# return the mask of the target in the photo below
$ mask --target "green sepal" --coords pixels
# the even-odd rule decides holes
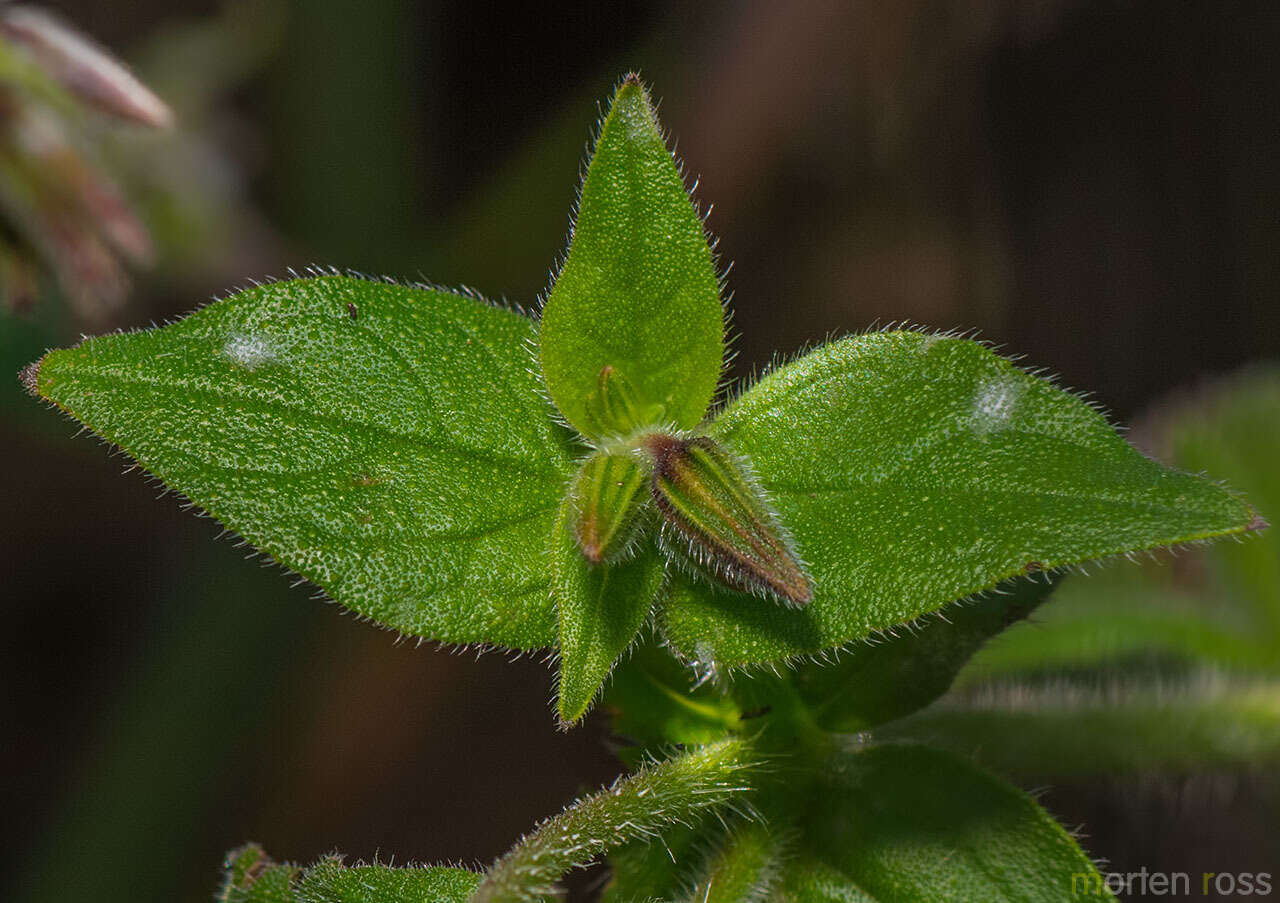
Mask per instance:
[[[639,546],[650,498],[647,473],[640,458],[630,452],[612,453],[602,450],[589,455],[571,484],[570,497],[574,515],[573,530],[581,554],[592,564],[617,563],[631,557]]]
[[[796,556],[784,530],[767,499],[751,477],[747,466],[706,436],[683,439],[656,432],[641,438],[641,445],[653,458],[652,492],[663,520],[668,549],[681,559],[693,562],[698,572],[731,589],[771,598],[792,606],[806,605],[813,596],[808,574]]]

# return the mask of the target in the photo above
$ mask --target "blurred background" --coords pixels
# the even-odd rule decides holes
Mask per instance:
[[[637,68],[651,85],[714,231],[733,295],[738,375],[830,335],[894,321],[969,328],[1086,389],[1122,423],[1137,420],[1169,394],[1280,353],[1280,4],[1145,0],[936,0],[563,4],[310,0],[71,0],[45,4],[127,64],[173,110],[173,125],[83,120],[77,138],[118,187],[147,238],[80,269],[23,259],[13,224],[1,228],[0,373],[86,334],[165,321],[247,281],[315,263],[474,288],[489,296],[532,305],[565,243],[567,217],[598,108],[622,73]],[[464,656],[406,642],[318,602],[170,498],[91,438],[29,398],[13,378],[0,381],[0,497],[3,701],[1,898],[14,901],[207,901],[225,850],[251,838],[280,858],[309,861],[328,850],[392,860],[486,862],[538,819],[619,772],[602,715],[567,735],[553,727],[550,670],[538,657]],[[1042,800],[1115,870],[1257,870],[1275,863],[1276,803],[1249,775],[1198,774],[1054,784]]]

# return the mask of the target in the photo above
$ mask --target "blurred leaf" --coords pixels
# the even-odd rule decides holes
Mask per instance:
[[[555,882],[571,869],[585,865],[598,856],[637,839],[651,840],[668,826],[687,823],[737,798],[750,789],[749,774],[758,764],[750,747],[741,740],[721,740],[646,767],[614,783],[611,787],[576,802],[561,813],[543,821],[488,870],[471,903],[533,901],[555,894]]]
[[[1044,687],[993,687],[975,692],[973,699],[955,699],[888,727],[885,736],[917,739],[972,755],[991,768],[1019,779],[1043,779],[1096,774],[1199,771],[1209,768],[1246,768],[1280,761],[1280,684],[1273,682],[1210,682],[1203,686],[1170,684],[1153,687],[1114,685],[1091,690],[1063,685]]]
[[[1028,624],[1016,625],[979,652],[957,682],[966,687],[1004,674],[1030,674],[1145,659],[1157,654],[1225,668],[1271,670],[1280,669],[1280,660],[1265,638],[1230,621],[1225,615],[1161,577],[1170,570],[1154,563],[1148,568],[1120,564],[1099,574],[1070,580]]]
[[[642,644],[617,667],[605,696],[604,705],[613,712],[613,730],[625,740],[636,745],[630,753],[623,751],[624,760],[644,748],[651,748],[668,743],[695,745],[718,739],[739,727],[740,712],[732,698],[708,681],[697,685],[694,672],[651,640]]]
[[[1280,516],[1280,366],[1272,364],[1249,369],[1214,386],[1204,397],[1169,416],[1166,442],[1179,466],[1208,473],[1247,495],[1265,519]],[[1259,628],[1264,628],[1276,658],[1280,661],[1280,530],[1268,530],[1244,543],[1215,546],[1208,555],[1212,572],[1231,599],[1251,611]]]
[[[685,875],[698,860],[709,841],[724,831],[723,823],[705,813],[701,818],[691,819],[689,823],[674,825],[664,831],[660,841],[647,838],[631,842],[609,853],[610,879],[601,896],[602,903],[651,903],[662,900],[673,889],[685,883]]]
[[[857,732],[903,716],[928,705],[948,690],[958,671],[987,640],[1037,607],[1048,595],[1052,587],[1048,579],[1014,580],[987,595],[947,607],[921,625],[900,629],[870,644],[857,644],[841,652],[835,663],[817,662],[799,664],[789,675],[820,726],[834,732]]]
[[[1204,479],[1165,469],[1127,445],[1095,410],[1071,394],[1016,368],[976,342],[912,332],[858,335],[827,345],[767,375],[733,402],[710,426],[711,435],[751,462],[814,578],[813,602],[803,610],[785,608],[676,576],[661,619],[666,636],[683,655],[700,662],[734,666],[815,652],[900,624],[1018,575],[1131,551],[1246,531],[1256,515],[1244,501]]]
[[[1110,893],[1091,893],[1099,876],[1093,864],[1069,836],[1031,797],[949,753],[914,745],[884,745],[837,756],[819,778],[820,788],[801,817],[804,858],[787,863],[781,882],[782,896],[794,901],[865,900],[886,903],[935,903],[940,900],[1007,901],[1053,901],[1100,896],[1111,900]]]
[[[585,714],[619,657],[634,640],[650,611],[663,579],[662,561],[648,542],[638,556],[628,561],[590,563],[583,555],[573,534],[574,502],[568,495],[562,503],[553,538],[551,555],[552,589],[559,624],[558,643],[560,656],[557,689],[557,710],[562,723],[573,724]]]
[[[743,823],[727,834],[714,849],[708,859],[703,873],[694,887],[684,898],[691,903],[747,903],[766,900],[779,874],[784,846],[767,826],[756,823]]]
[[[647,91],[632,77],[619,87],[601,129],[583,186],[568,256],[550,292],[539,328],[539,354],[549,393],[567,420],[585,436],[602,435],[587,409],[604,367],[611,367],[633,388],[642,403],[661,405],[659,421],[688,429],[701,422],[715,391],[721,371],[724,329],[718,281],[702,225],[663,140]]]
[[[329,857],[306,869],[272,862],[257,845],[249,845],[228,855],[226,879],[219,900],[223,903],[424,903],[465,903],[480,881],[480,875],[464,869],[440,866],[399,868],[377,865],[344,866],[340,858]]]
[[[26,378],[33,389],[133,456],[146,468],[283,564],[319,585],[342,605],[399,631],[455,643],[485,642],[519,648],[549,646],[556,638],[546,565],[546,544],[571,463],[563,436],[552,423],[523,355],[532,324],[520,314],[447,292],[333,276],[261,286],[225,299],[165,328],[89,340],[74,349],[51,352]]]

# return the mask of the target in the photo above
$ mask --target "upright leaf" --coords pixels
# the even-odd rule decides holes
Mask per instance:
[[[715,392],[723,358],[724,329],[718,281],[707,240],[676,165],[666,147],[646,89],[631,76],[619,87],[602,125],[584,182],[567,258],[550,291],[539,326],[539,356],[549,392],[566,419],[585,436],[599,437],[606,429],[597,416],[604,373],[636,396],[627,408],[644,411],[649,420],[691,429],[701,421]]]
[[[1251,367],[1213,386],[1198,402],[1178,409],[1170,418],[1165,443],[1180,466],[1209,473],[1247,495],[1259,507],[1260,519],[1280,517],[1280,435],[1280,363]],[[1266,633],[1274,651],[1280,654],[1280,530],[1271,530],[1246,543],[1217,546],[1210,557],[1210,566],[1223,587],[1253,615],[1255,625]]]
[[[662,621],[668,638],[688,657],[734,665],[814,652],[908,621],[1014,576],[1129,551],[1243,532],[1255,523],[1255,513],[1243,500],[1205,479],[1165,469],[1127,445],[1096,411],[1076,397],[1011,365],[977,342],[911,332],[858,335],[833,343],[767,375],[728,407],[709,429],[713,437],[751,462],[813,578],[813,602],[801,612],[676,578]]]
[[[557,693],[557,710],[562,723],[572,724],[585,714],[619,657],[636,637],[651,609],[662,583],[664,566],[650,545],[646,545],[637,557],[617,563],[589,563],[580,550],[572,529],[575,515],[573,499],[565,498],[552,540],[552,585],[559,625],[558,642],[560,659]]]
[[[879,903],[933,903],[940,900],[980,900],[986,903],[1112,899],[1094,865],[1069,836],[1031,797],[953,755],[924,747],[903,744],[880,746],[835,758],[802,822],[801,846],[807,858],[790,862],[782,879],[783,897],[801,903],[829,900],[864,900]]]
[[[52,352],[24,375],[31,388],[134,457],[148,470],[284,565],[309,579],[355,612],[403,632],[455,643],[482,642],[529,649],[553,643],[556,621],[550,598],[546,544],[572,463],[563,436],[552,423],[522,354],[533,324],[518,313],[444,291],[330,276],[261,286],[229,297],[165,328],[91,339],[72,349]]]

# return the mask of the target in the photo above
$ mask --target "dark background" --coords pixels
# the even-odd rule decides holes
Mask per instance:
[[[739,373],[834,334],[892,321],[970,328],[1091,392],[1123,422],[1168,391],[1280,352],[1280,105],[1280,3],[953,0],[651,3],[520,5],[325,0],[260,3],[83,0],[50,4],[130,61],[179,110],[182,131],[200,148],[183,179],[213,197],[212,232],[194,234],[138,281],[128,306],[89,328],[51,300],[31,315],[0,320],[0,362],[11,371],[81,333],[169,319],[248,279],[317,263],[476,288],[488,295],[532,304],[559,252],[595,110],[625,70],[638,68],[662,100],[661,110],[731,268]],[[553,727],[550,670],[538,657],[470,656],[404,642],[321,603],[194,516],[88,437],[29,399],[14,380],[0,386],[0,496],[3,704],[0,897],[16,901],[208,900],[225,849],[253,838],[278,857],[307,861],[330,850],[394,861],[487,861],[539,818],[617,773],[603,717],[565,735]],[[1263,870],[1248,844],[1274,827],[1232,775],[1056,788],[1043,799],[1112,869]]]

